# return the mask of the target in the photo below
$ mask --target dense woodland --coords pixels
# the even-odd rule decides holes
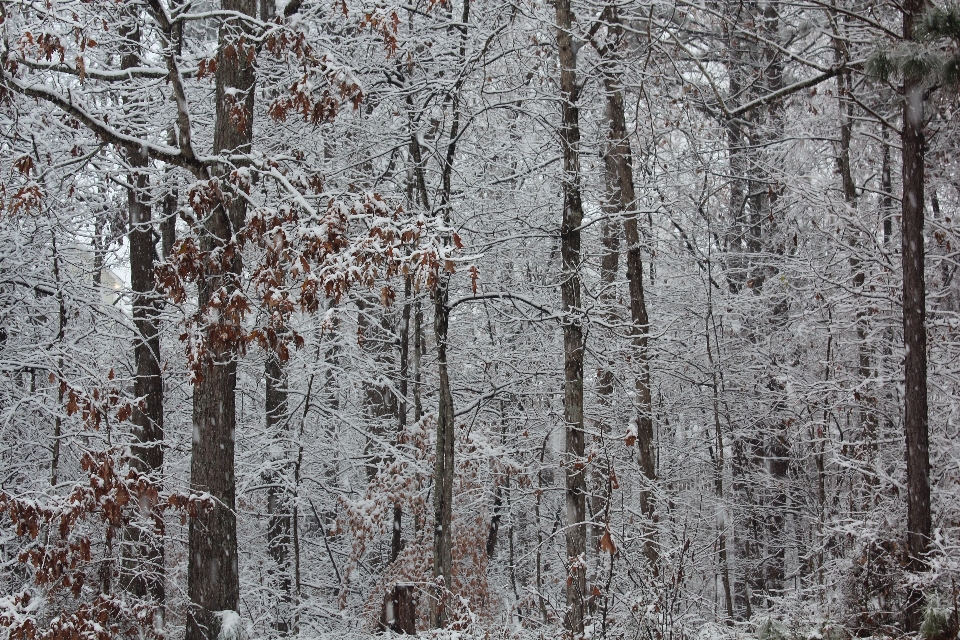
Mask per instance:
[[[793,640],[918,636],[932,640],[956,638],[960,616],[960,7],[935,0],[407,0],[1,0],[0,19],[0,625],[9,640],[334,638],[401,631],[470,637]]]

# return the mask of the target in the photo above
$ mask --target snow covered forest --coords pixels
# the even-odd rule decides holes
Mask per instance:
[[[344,638],[394,632],[464,638],[845,640],[853,637],[955,639],[960,618],[960,5],[931,0],[5,0],[0,0],[0,636],[7,640]]]

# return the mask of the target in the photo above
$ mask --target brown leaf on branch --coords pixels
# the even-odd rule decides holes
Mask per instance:
[[[600,541],[600,549],[612,555],[616,553],[617,549],[615,544],[612,539],[609,530],[606,530]]]

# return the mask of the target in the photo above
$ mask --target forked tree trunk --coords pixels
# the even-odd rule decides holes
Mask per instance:
[[[642,255],[637,212],[631,148],[626,127],[623,89],[617,64],[615,47],[622,35],[622,27],[616,7],[612,7],[608,13],[608,29],[613,41],[600,52],[605,59],[601,69],[606,99],[607,145],[604,155],[604,163],[608,196],[611,205],[623,219],[627,245],[626,263],[631,317],[630,333],[639,371],[634,381],[636,397],[634,422],[643,484],[640,493],[640,509],[646,520],[644,530],[644,553],[652,568],[658,561],[657,543],[652,525],[654,512],[652,488],[656,478],[654,432],[653,428],[649,346],[649,321],[644,292]]]
[[[455,467],[455,418],[448,366],[449,292],[450,273],[440,273],[434,297],[434,328],[437,347],[439,390],[436,460],[434,480],[434,540],[433,575],[437,584],[436,597],[431,603],[431,623],[434,628],[443,627],[447,621],[445,590],[452,590],[452,508]],[[456,87],[451,100],[452,121],[441,176],[441,187],[438,209],[446,225],[450,226],[453,164],[460,132],[461,104],[460,88]],[[456,28],[459,33],[459,62],[465,62],[467,30],[469,21],[470,0],[463,0],[461,18]],[[444,241],[449,245],[453,238],[448,238]]]
[[[908,550],[911,569],[917,571],[923,570],[931,531],[926,354],[924,259],[923,227],[924,223],[924,88],[919,79],[908,77],[904,83],[902,138],[902,214],[903,322],[905,357],[904,425],[906,445],[907,479],[907,520]],[[903,35],[905,41],[913,40],[915,23],[925,6],[924,0],[909,0],[904,4]],[[915,588],[910,595],[906,613],[907,628],[912,631],[919,629],[923,594]]]
[[[212,341],[210,358],[202,367],[202,378],[195,387],[193,407],[193,438],[191,462],[191,489],[197,492],[210,492],[215,505],[191,520],[189,534],[188,594],[191,604],[187,620],[186,640],[216,640],[220,630],[221,612],[239,610],[239,586],[235,502],[236,354]],[[248,153],[252,143],[255,71],[238,42],[243,27],[237,19],[225,19],[220,28],[216,81],[216,120],[214,134],[214,153]],[[201,250],[208,251],[228,245],[245,222],[245,200],[231,196],[225,181],[220,181],[226,197],[211,211],[202,229]],[[225,270],[209,274],[199,285],[199,307],[205,308],[219,289],[234,291],[241,271],[241,257],[235,252]],[[256,0],[222,0],[222,10],[256,16]],[[213,325],[207,329],[211,338],[218,327]],[[230,169],[224,166],[219,173],[226,176]]]

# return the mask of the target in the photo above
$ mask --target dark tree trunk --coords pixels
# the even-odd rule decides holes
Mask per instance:
[[[279,457],[270,473],[267,501],[268,520],[267,543],[269,553],[276,564],[277,587],[279,591],[278,610],[275,616],[274,628],[281,635],[286,635],[292,630],[292,589],[290,552],[292,523],[291,519],[292,496],[289,491],[290,481],[285,472],[288,466],[287,445],[289,438],[288,396],[286,378],[282,363],[276,353],[269,351],[267,355],[265,370],[266,385],[265,406],[267,434],[272,438]]]
[[[60,267],[61,259],[55,233],[51,232],[51,237],[54,281],[56,286],[56,298],[58,310],[58,330],[56,341],[61,347],[65,337],[65,332],[67,324],[67,310],[63,292],[63,286]],[[50,485],[55,488],[58,484],[61,447],[62,427],[62,413],[57,412],[54,422],[53,440],[51,446]],[[64,371],[64,359],[62,353],[57,359],[56,373],[59,379],[63,381]],[[64,403],[64,385],[58,385],[58,407],[62,407]]]
[[[135,172],[131,177],[132,188],[128,192],[131,286],[133,293],[132,313],[137,333],[134,349],[136,372],[134,383],[134,395],[143,400],[134,408],[133,419],[135,444],[132,448],[133,466],[143,473],[149,475],[159,487],[162,481],[163,455],[163,385],[160,362],[159,316],[160,308],[153,275],[157,257],[150,206],[147,200],[148,177],[136,170],[147,166],[147,158],[131,152],[127,158]],[[137,595],[150,598],[159,605],[164,601],[163,541],[147,534],[140,541],[132,558],[138,566],[129,588]],[[157,505],[149,505],[152,511]]]
[[[434,553],[433,576],[438,584],[442,577],[443,589],[452,590],[452,508],[455,467],[455,418],[448,366],[449,291],[450,273],[441,273],[434,297],[434,327],[437,346],[437,358],[439,386],[436,463],[434,479]],[[451,99],[452,122],[441,177],[441,187],[438,209],[446,224],[450,226],[453,166],[460,130],[461,98],[458,87]],[[461,63],[466,62],[466,42],[470,11],[470,0],[463,0],[461,18],[456,28],[459,33],[459,47],[458,58]],[[445,592],[438,588],[431,610],[431,623],[436,628],[446,625]],[[448,238],[444,241],[449,245],[453,238]]]
[[[191,489],[196,492],[209,492],[215,501],[214,506],[191,520],[189,535],[188,595],[192,605],[188,614],[186,640],[215,640],[219,634],[220,619],[215,612],[238,611],[239,587],[235,504],[236,352],[211,339],[211,352],[201,371],[202,375],[194,390],[193,415],[194,430],[191,463]],[[221,26],[216,81],[216,120],[214,134],[214,153],[248,153],[252,143],[255,70],[247,61],[247,51],[238,51],[242,25],[236,19],[226,19]],[[236,234],[245,222],[245,201],[240,197],[231,197],[225,181],[220,181],[225,193],[224,201],[211,211],[202,229],[201,249],[209,251],[219,247],[230,247]],[[205,308],[220,288],[228,292],[236,288],[241,268],[240,255],[234,252],[225,270],[210,273],[199,285],[199,307]],[[256,17],[256,0],[222,0],[222,9]],[[213,324],[207,329],[211,338],[221,328]],[[219,173],[226,176],[230,168],[224,165]]]
[[[132,311],[135,329],[134,356],[135,367],[134,395],[142,400],[135,405],[132,418],[134,440],[131,465],[141,473],[149,476],[158,488],[162,485],[164,424],[163,407],[163,384],[160,360],[159,314],[161,304],[154,277],[154,268],[158,260],[155,231],[149,199],[148,158],[137,148],[128,148],[126,154],[131,171],[128,180],[127,202],[131,289],[133,294]],[[130,527],[124,533],[125,539],[121,578],[122,587],[142,599],[148,599],[157,605],[153,623],[158,633],[163,628],[165,592],[164,546],[162,538],[147,531]],[[131,23],[123,27],[124,34],[132,48],[121,57],[121,69],[127,69],[140,65],[138,16],[133,12],[128,15]],[[163,519],[155,504],[145,505],[154,519]]]
[[[902,138],[902,237],[904,361],[905,379],[904,408],[907,472],[907,522],[908,550],[911,568],[916,571],[923,570],[931,530],[926,353],[924,261],[923,227],[924,223],[924,89],[919,79],[907,78],[904,83]],[[904,4],[903,37],[907,42],[913,39],[915,22],[925,6],[924,0],[910,0]],[[910,596],[906,613],[908,629],[912,631],[919,629],[923,595],[915,589]]]
[[[555,0],[555,10],[560,71],[561,123],[560,134],[563,157],[563,208],[560,232],[561,272],[561,292],[563,313],[564,371],[564,420],[566,424],[566,441],[564,462],[566,486],[566,559],[568,570],[566,585],[564,626],[573,637],[583,635],[586,592],[586,508],[584,406],[584,340],[582,322],[582,297],[579,271],[581,258],[581,227],[584,215],[582,202],[579,154],[580,136],[578,103],[580,88],[577,83],[577,55],[572,33],[573,15],[570,0]]]
[[[161,255],[164,260],[168,259],[172,253],[176,238],[176,225],[178,201],[178,193],[174,179],[174,168],[168,168],[166,178],[170,190],[164,196],[162,208],[162,218],[159,224],[161,235]],[[175,146],[177,142],[176,131],[172,127],[168,133],[168,142],[169,146]]]
[[[643,485],[640,492],[640,509],[646,519],[644,534],[645,555],[652,568],[657,562],[658,554],[653,526],[654,506],[652,490],[656,477],[649,348],[649,321],[644,292],[642,255],[637,212],[631,148],[626,127],[623,89],[614,49],[622,34],[622,28],[616,7],[609,10],[608,29],[614,41],[601,52],[605,60],[601,69],[606,97],[607,145],[604,156],[605,175],[610,204],[622,216],[627,244],[626,262],[631,318],[630,333],[639,371],[634,381],[636,400],[634,423],[636,430],[640,467],[643,474]]]
[[[412,306],[411,300],[412,290],[412,275],[406,275],[404,282],[404,302],[401,320],[400,337],[399,391],[400,395],[397,411],[399,434],[403,433],[407,425],[409,378],[409,360],[410,326]],[[391,562],[396,561],[403,549],[402,528],[402,506],[398,503],[394,505],[391,541]]]
[[[850,215],[856,215],[858,203],[856,187],[850,158],[854,118],[853,103],[849,96],[852,88],[850,72],[839,74],[837,79],[839,98],[840,130],[839,151],[837,159],[838,170],[840,174],[843,194]],[[866,280],[866,272],[857,252],[860,248],[859,232],[855,231],[849,241],[852,251],[850,261],[853,289],[858,299],[856,315],[856,330],[858,354],[858,375],[861,380],[862,388],[866,388],[867,382],[871,375],[872,350],[868,335],[868,304],[861,294]],[[873,465],[872,452],[875,451],[879,420],[876,410],[876,399],[868,390],[859,394],[859,417],[864,455],[864,508],[868,510],[874,497],[871,488],[875,484],[876,474],[871,470]],[[836,51],[835,58],[839,64],[846,58],[843,43],[838,39],[835,44]],[[889,150],[884,161],[889,164]],[[889,179],[889,165],[885,169]]]
[[[884,247],[889,247],[892,240],[894,211],[891,160],[889,137],[889,129],[885,124],[881,124],[882,134],[881,202],[881,213],[883,232]]]
[[[444,275],[435,294],[435,311],[434,326],[437,343],[437,353],[439,380],[439,398],[435,470],[434,477],[434,563],[433,574],[438,586],[432,613],[432,623],[435,628],[443,627],[447,619],[444,603],[446,593],[438,587],[442,579],[443,589],[452,589],[452,507],[454,471],[454,444],[455,436],[453,403],[448,371],[447,342],[449,318],[448,299],[448,289],[449,277]]]
[[[486,554],[488,558],[494,558],[496,551],[496,547],[500,525],[502,519],[503,495],[502,485],[498,484],[495,488],[493,506],[493,512],[487,538],[486,549]]]
[[[613,325],[619,324],[622,320],[616,297],[616,281],[620,266],[623,209],[618,177],[612,152],[616,143],[609,139],[602,149],[601,154],[605,168],[605,197],[602,203],[602,209],[605,216],[601,229],[600,285],[598,297],[605,306],[604,313]],[[590,537],[588,544],[597,554],[601,553],[600,543],[608,525],[600,516],[608,512],[610,497],[610,464],[599,463],[590,470],[588,488],[590,497],[591,525],[587,532]],[[599,416],[598,425],[604,439],[609,430],[616,378],[615,368],[619,353],[609,351],[598,343],[597,356],[600,361],[598,367],[597,395],[601,406],[605,407],[603,415]],[[600,571],[598,562],[596,571]]]
[[[416,585],[410,584],[396,584],[385,596],[381,613],[380,628],[384,631],[388,630],[399,634],[416,635]]]

